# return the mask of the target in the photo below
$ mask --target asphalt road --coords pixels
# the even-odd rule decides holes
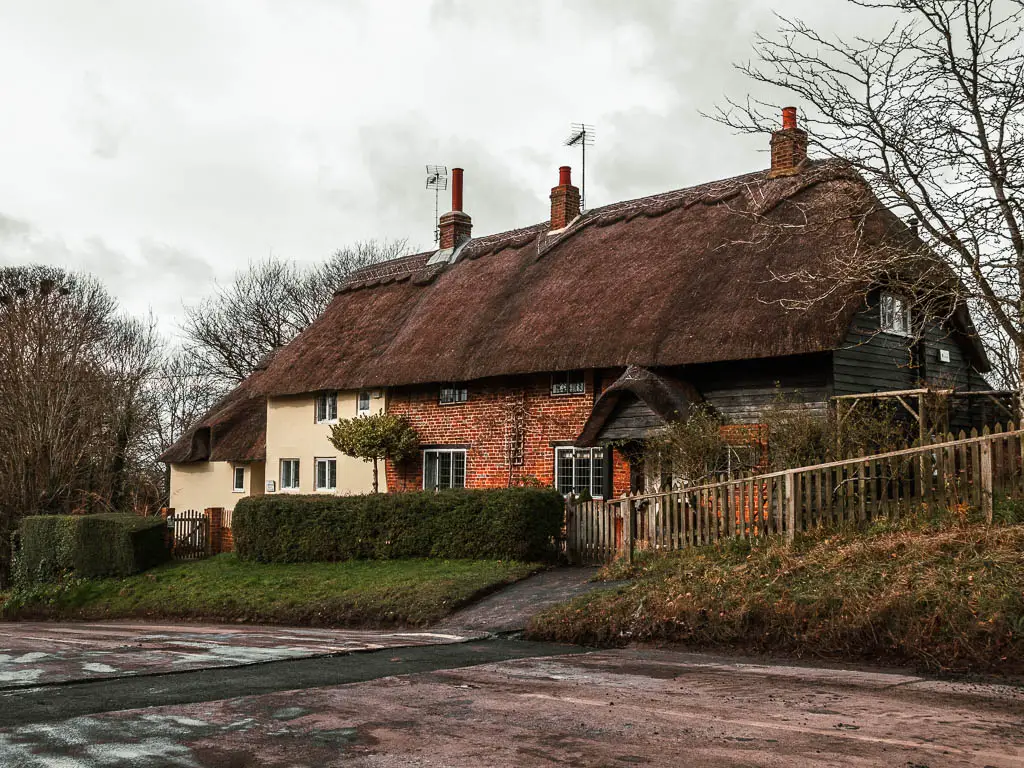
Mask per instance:
[[[250,766],[447,766],[898,766],[905,768],[952,766],[1024,766],[1024,689],[1007,685],[951,683],[899,672],[772,663],[666,651],[628,650],[598,652],[504,639],[438,645],[422,645],[186,671],[146,673],[104,680],[57,681],[45,686],[11,688],[0,693],[0,765],[33,768],[246,768]]]

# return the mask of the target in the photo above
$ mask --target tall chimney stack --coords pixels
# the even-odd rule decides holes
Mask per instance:
[[[559,171],[559,184],[550,191],[551,206],[550,229],[554,231],[562,230],[580,215],[581,203],[580,190],[571,183],[571,166],[560,166]]]
[[[442,215],[439,220],[440,238],[440,250],[451,249],[456,247],[471,237],[472,224],[471,217],[463,211],[463,168],[452,168],[452,210]]]
[[[797,107],[785,107],[782,111],[782,128],[774,133],[771,139],[771,169],[769,173],[769,178],[773,178],[797,174],[807,159],[807,148],[808,140],[806,132],[798,127],[797,112]]]

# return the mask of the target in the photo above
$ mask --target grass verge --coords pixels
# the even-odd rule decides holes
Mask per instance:
[[[349,627],[424,626],[438,621],[474,598],[533,573],[543,566],[515,562],[424,559],[295,564],[260,564],[241,561],[231,553],[200,561],[171,563],[131,577],[88,580],[70,580],[57,584],[42,584],[0,595],[0,615],[7,619],[104,619],[127,618],[174,619]]]
[[[530,638],[608,646],[638,642],[673,643],[700,649],[717,649],[837,659],[909,663],[925,671],[1024,673],[1024,525],[993,526],[946,519],[927,522],[876,523],[870,531],[807,535],[788,546],[784,541],[736,542],[657,556],[642,556],[634,566],[613,565],[601,574],[606,579],[632,578],[630,586],[591,594],[540,614],[527,630]]]

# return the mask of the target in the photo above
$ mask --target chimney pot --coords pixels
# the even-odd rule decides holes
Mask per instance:
[[[452,211],[463,211],[463,174],[464,170],[461,168],[452,168]]]
[[[788,107],[784,107],[782,111],[783,119],[783,130],[794,130],[798,128],[797,117],[797,108],[792,106]]]
[[[561,166],[559,169],[559,186],[571,186],[571,166]]]

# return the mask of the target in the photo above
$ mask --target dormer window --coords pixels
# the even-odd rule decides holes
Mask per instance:
[[[560,395],[585,394],[585,381],[583,371],[569,371],[567,372],[557,372],[552,375],[551,394],[555,396]]]
[[[904,336],[911,336],[911,329],[910,302],[905,296],[889,292],[882,292],[880,302],[880,327],[883,332]]]
[[[468,399],[468,389],[463,385],[447,384],[441,386],[440,393],[440,404],[453,404],[466,402]]]
[[[322,393],[316,397],[315,414],[315,419],[316,423],[333,423],[337,421],[337,393]]]

